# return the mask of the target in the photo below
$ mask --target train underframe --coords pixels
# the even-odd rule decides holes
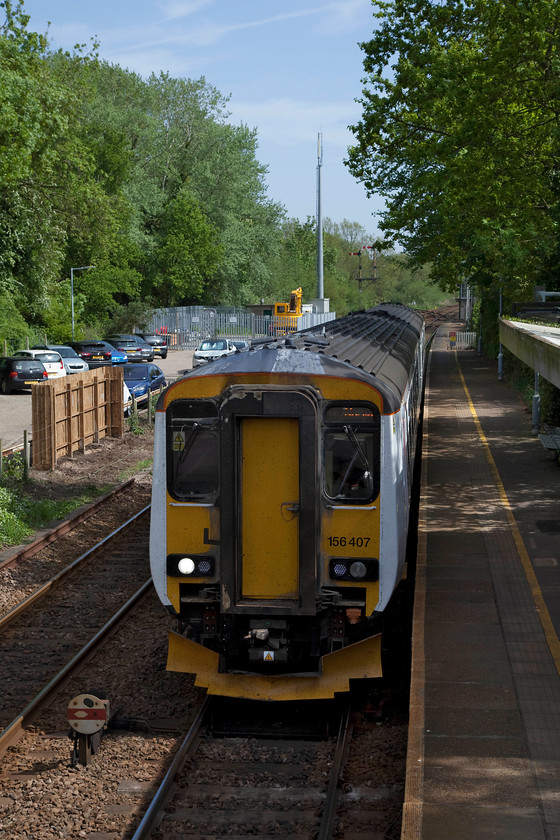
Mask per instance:
[[[322,658],[381,632],[382,614],[365,617],[365,592],[357,589],[329,590],[323,593],[322,604],[314,615],[280,615],[277,610],[267,612],[262,606],[258,614],[221,612],[219,600],[211,597],[213,593],[207,589],[199,601],[181,599],[181,614],[178,618],[180,632],[185,638],[218,654],[220,673],[248,673],[268,675],[302,674],[317,675],[322,673]]]

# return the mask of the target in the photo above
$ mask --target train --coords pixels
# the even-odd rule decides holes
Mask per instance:
[[[383,615],[404,574],[414,461],[424,380],[425,324],[420,312],[391,302],[282,337],[253,341],[250,347],[186,373],[162,393],[156,404],[150,542],[151,574],[158,597],[177,622],[175,630],[169,630],[167,670],[195,674],[195,683],[212,695],[268,701],[328,699],[349,690],[355,681],[381,677]]]

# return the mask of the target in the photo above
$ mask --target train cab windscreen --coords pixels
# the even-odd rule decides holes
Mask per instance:
[[[209,401],[198,401],[176,400],[168,410],[167,422],[168,444],[167,482],[170,495],[180,501],[193,501],[217,494],[219,484],[219,439],[218,414],[216,405]]]
[[[339,504],[370,504],[379,494],[379,484],[380,413],[374,405],[354,404],[331,404],[326,408],[324,418],[323,449],[324,477],[324,492],[329,499]]]

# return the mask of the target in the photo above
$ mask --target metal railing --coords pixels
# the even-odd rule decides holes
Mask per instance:
[[[195,349],[201,340],[215,336],[244,339],[248,340],[276,335],[281,333],[284,327],[281,317],[259,315],[239,309],[192,307],[179,307],[153,311],[149,332],[167,336],[168,345],[177,349]],[[335,312],[318,314],[314,313],[304,313],[297,321],[298,330],[318,325],[337,318]]]

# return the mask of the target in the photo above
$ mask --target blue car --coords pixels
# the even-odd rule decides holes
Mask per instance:
[[[140,363],[128,363],[123,367],[124,381],[130,391],[131,396],[135,398],[138,405],[147,404],[149,393],[156,391],[162,388],[166,387],[167,383],[164,374],[160,368],[154,364],[150,363],[146,364]]]

